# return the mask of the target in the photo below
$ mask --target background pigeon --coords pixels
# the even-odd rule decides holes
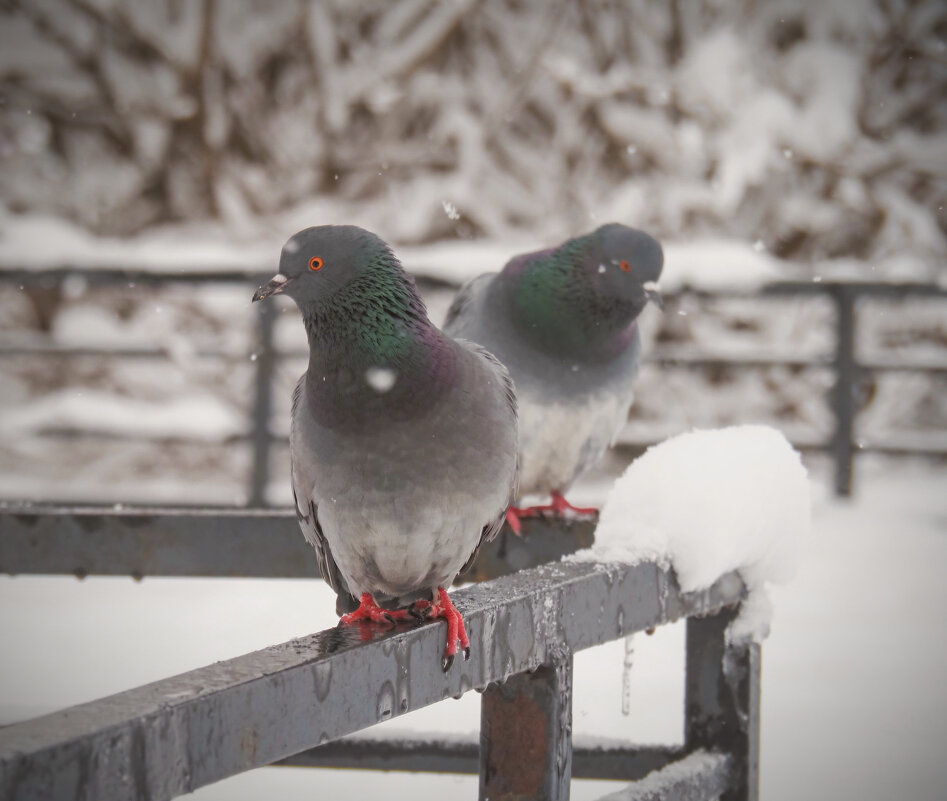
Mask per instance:
[[[469,656],[469,643],[462,620],[444,588],[471,562],[480,544],[495,537],[516,490],[516,406],[509,375],[499,362],[476,344],[452,340],[431,324],[414,285],[385,242],[369,232],[353,226],[319,226],[296,233],[282,249],[279,274],[254,294],[254,301],[276,294],[289,294],[300,308],[310,344],[310,364],[294,390],[290,444],[293,486],[301,529],[317,552],[323,577],[338,594],[337,608],[344,623],[404,619],[410,614],[446,618],[448,638],[443,667],[449,669],[459,642]]]
[[[482,344],[506,365],[515,381],[519,411],[520,490],[523,494],[548,493],[553,497],[550,506],[511,510],[510,523],[518,532],[520,516],[544,510],[595,512],[571,506],[562,495],[577,476],[600,459],[626,421],[639,360],[640,339],[635,320],[650,299],[662,305],[657,285],[664,261],[660,244],[648,234],[619,224],[608,224],[585,236],[571,239],[554,249],[516,256],[499,273],[483,274],[464,286],[449,309],[444,331]]]

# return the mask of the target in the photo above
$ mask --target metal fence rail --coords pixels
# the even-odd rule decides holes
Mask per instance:
[[[71,574],[80,577],[91,575],[247,577],[320,578],[312,550],[300,534],[295,514],[289,510],[252,510],[229,508],[138,508],[118,510],[112,507],[40,507],[0,509],[0,574]],[[551,561],[592,544],[595,520],[565,521],[539,518],[523,520],[523,537],[513,535],[507,526],[493,542],[484,545],[466,579],[481,581]]]
[[[704,298],[763,296],[779,297],[824,296],[832,301],[836,310],[836,348],[830,360],[764,356],[759,358],[705,353],[687,355],[671,351],[651,353],[647,358],[666,367],[685,369],[724,367],[735,369],[764,369],[778,364],[799,369],[831,369],[836,377],[830,398],[836,425],[828,442],[795,442],[800,448],[832,453],[835,464],[834,488],[838,495],[851,494],[854,459],[861,453],[875,452],[892,455],[947,456],[943,443],[880,442],[862,446],[855,441],[854,433],[859,385],[867,374],[886,371],[910,371],[938,375],[947,374],[947,363],[924,361],[909,363],[859,361],[855,353],[856,311],[861,298],[901,300],[909,298],[947,299],[947,288],[935,284],[868,282],[773,282],[758,291],[709,291],[686,288],[680,291]],[[78,276],[88,286],[99,287],[188,285],[217,283],[255,285],[269,276],[269,272],[245,270],[210,271],[206,270],[157,271],[145,270],[80,269],[65,267],[41,271],[0,269],[0,285],[47,288],[53,287]],[[271,446],[276,438],[270,428],[272,404],[272,378],[277,361],[288,354],[278,352],[273,345],[274,308],[266,304],[257,304],[258,325],[252,417],[245,438],[251,441],[253,454],[247,496],[251,507],[265,506]],[[163,355],[161,348],[70,349],[58,344],[39,344],[16,341],[0,344],[0,358],[28,355],[60,358],[72,355],[134,356],[157,357]],[[449,283],[421,275],[417,281],[422,288],[452,288]],[[640,452],[654,441],[624,441],[623,448],[631,453]],[[215,356],[212,351],[197,351],[200,356]],[[233,353],[221,353],[220,358],[234,358]],[[50,434],[69,435],[76,432],[57,431]]]
[[[628,761],[626,778],[638,778],[647,762],[659,766],[672,758],[703,751],[727,756],[725,799],[757,798],[759,702],[759,647],[727,644],[724,630],[744,592],[741,580],[731,573],[704,592],[682,595],[672,574],[648,563],[635,566],[559,563],[531,569],[458,591],[454,600],[465,617],[473,646],[471,658],[443,674],[439,666],[445,631],[438,621],[386,630],[370,626],[328,630],[57,713],[0,729],[0,797],[7,799],[168,799],[225,777],[309,751],[292,762],[318,759],[318,745],[473,689],[483,690],[478,768],[481,798],[568,799],[574,757],[571,738],[572,653],[687,616],[685,749],[644,750]],[[709,791],[721,782],[721,771],[694,771],[691,784]],[[333,746],[339,764],[365,747],[342,742]],[[596,757],[585,754],[585,766],[595,775]],[[614,777],[614,754],[601,757]]]

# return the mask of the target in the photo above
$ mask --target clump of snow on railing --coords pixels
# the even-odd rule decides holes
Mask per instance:
[[[809,482],[799,456],[780,431],[764,426],[749,425],[686,433],[657,444],[630,465],[614,485],[602,511],[593,546],[570,557],[574,559],[635,564],[648,560],[674,569],[684,592],[703,590],[729,571],[738,571],[750,592],[730,630],[731,639],[764,638],[768,633],[772,609],[766,591],[766,583],[787,581],[795,571],[798,543],[809,532],[811,512]]]

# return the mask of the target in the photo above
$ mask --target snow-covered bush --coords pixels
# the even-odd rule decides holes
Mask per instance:
[[[554,240],[608,218],[639,225],[665,238],[710,232],[763,241],[775,254],[803,260],[852,255],[878,261],[910,255],[912,275],[930,273],[947,252],[945,106],[947,6],[939,2],[721,2],[622,3],[592,0],[554,5],[500,0],[302,3],[74,0],[5,3],[0,12],[0,71],[4,87],[0,118],[0,182],[8,209],[63,214],[100,233],[128,233],[158,223],[214,217],[239,227],[321,197],[340,218],[356,209],[359,220],[398,243],[423,242],[454,236],[506,237],[523,230]]]

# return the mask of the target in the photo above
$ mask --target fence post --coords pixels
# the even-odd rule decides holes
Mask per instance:
[[[831,294],[835,302],[837,315],[837,335],[835,361],[836,383],[833,392],[833,403],[836,420],[836,426],[832,446],[835,463],[835,491],[838,496],[851,496],[853,467],[853,439],[855,408],[855,391],[858,370],[855,358],[855,307],[857,292],[853,287],[843,284],[836,284]]]
[[[534,671],[513,675],[504,682],[489,685],[483,694],[481,708],[480,781],[479,798],[508,801],[568,801],[572,768],[572,653],[560,661],[543,665]]]
[[[266,507],[266,489],[269,477],[269,460],[271,440],[270,426],[275,355],[273,345],[273,331],[276,311],[274,303],[256,303],[258,328],[256,353],[255,392],[252,425],[252,443],[253,453],[248,496],[248,505],[252,507]]]
[[[726,609],[712,616],[688,618],[686,632],[685,731],[685,747],[688,752],[698,749],[730,754],[732,770],[730,790],[721,796],[722,801],[758,801],[759,789],[760,673],[761,658],[759,644],[753,643],[727,646],[725,635],[726,628],[736,613]]]

